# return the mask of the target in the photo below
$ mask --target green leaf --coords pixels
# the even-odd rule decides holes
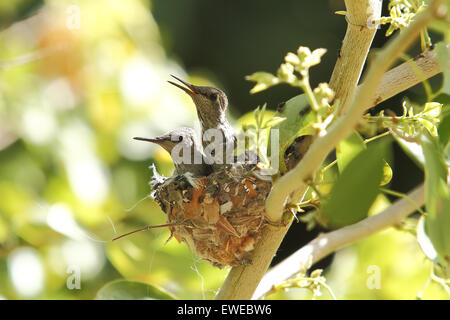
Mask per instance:
[[[269,120],[264,124],[262,128],[264,129],[269,128],[278,124],[286,120],[286,118],[274,116],[273,118]]]
[[[342,172],[344,169],[358,154],[367,149],[366,144],[361,136],[358,132],[355,131],[345,139],[340,142],[336,149],[336,155],[338,163],[339,172]],[[384,160],[383,173],[383,178],[379,185],[386,185],[391,181],[393,174],[392,170],[388,163]]]
[[[355,223],[367,217],[369,210],[379,191],[379,185],[382,180],[384,163],[383,158],[386,152],[387,142],[383,141],[382,142],[372,145],[352,159],[345,168],[333,188],[328,198],[325,202],[321,211],[321,219],[326,222],[327,226],[331,228],[338,228]]]
[[[448,52],[448,48],[447,50],[448,45],[444,42],[440,42],[436,44],[435,49],[440,66],[443,73],[443,79],[442,92],[448,95],[450,95],[450,70],[447,66],[448,62],[450,58]]]
[[[387,184],[392,180],[393,174],[392,168],[390,166],[386,161],[382,161],[384,162],[383,171],[383,177],[381,183],[380,181],[380,186],[383,186]]]
[[[437,253],[431,241],[425,231],[425,221],[424,217],[420,217],[416,228],[417,240],[421,248],[424,253],[429,259],[433,261],[437,259]]]
[[[418,120],[428,131],[431,135],[436,136],[437,136],[437,131],[436,127],[432,122],[425,119],[423,119],[419,118]]]
[[[109,283],[102,287],[98,292],[96,298],[98,300],[145,300],[149,299],[166,300],[173,300],[176,298],[170,294],[162,289],[152,285],[141,282],[124,280],[117,280]]]
[[[450,142],[450,115],[446,115],[440,122],[438,129],[438,134],[441,147],[441,148],[445,148]]]
[[[438,134],[440,146],[443,154],[444,159],[446,163],[446,164],[450,166],[450,115],[446,115],[440,122],[438,129]]]
[[[424,110],[420,113],[423,115],[425,115],[432,118],[437,118],[440,116],[442,109],[442,104],[437,102],[427,102],[424,107]]]
[[[350,134],[347,138],[341,141],[338,145],[336,149],[336,156],[338,164],[339,172],[342,172],[351,160],[355,158],[362,151],[366,150],[366,146],[363,139],[359,133],[355,131]]]
[[[447,168],[440,150],[438,139],[428,134],[422,135],[422,143],[425,159],[425,200],[427,215],[425,222],[425,230],[433,245],[438,254],[438,259],[441,264],[450,266],[450,189],[447,183]]]
[[[254,111],[252,111],[245,114],[241,117],[238,120],[238,126],[240,127],[245,126],[256,129],[257,125],[256,120],[254,115]],[[265,121],[269,121],[275,116],[275,112],[271,110],[265,110],[263,118],[263,122]]]
[[[279,109],[275,115],[277,117],[281,117],[286,118],[286,120],[271,127],[271,130],[269,140],[268,153],[270,157],[274,151],[272,149],[272,145],[274,137],[274,130],[278,130],[279,148],[274,152],[279,152],[278,157],[279,157],[280,169],[282,172],[286,171],[284,160],[284,153],[289,145],[293,142],[295,138],[299,136],[314,133],[311,125],[315,119],[314,114],[310,108],[309,103],[305,94],[301,94],[292,98],[288,101]]]
[[[272,74],[265,72],[256,72],[252,74],[245,77],[246,80],[256,82],[256,84],[250,91],[251,94],[256,93],[264,90],[270,87],[279,83],[280,82],[278,78]]]

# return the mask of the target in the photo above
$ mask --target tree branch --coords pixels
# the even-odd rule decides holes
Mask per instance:
[[[346,11],[347,29],[339,55],[329,83],[330,88],[335,92],[335,100],[338,98],[341,112],[348,103],[350,98],[353,97],[358,82],[371,45],[377,29],[376,21],[380,20],[381,14],[382,0],[345,0]]]
[[[226,300],[249,299],[251,298],[255,289],[267,270],[273,257],[291,224],[290,222],[287,226],[280,227],[269,225],[265,226],[262,232],[261,238],[256,244],[252,257],[252,264],[246,266],[234,267],[230,272],[217,295],[215,299]]]
[[[432,77],[438,73],[442,72],[434,50],[430,50],[421,54],[415,58],[403,63],[387,72],[383,77],[373,97],[369,106],[372,107],[390,98],[427,79]],[[447,45],[447,50],[450,57],[450,45]],[[450,69],[450,59],[447,64]]]
[[[261,281],[253,296],[254,299],[263,297],[273,286],[289,278],[299,272],[301,266],[309,267],[328,255],[350,244],[362,239],[390,226],[398,224],[406,217],[413,212],[424,203],[424,185],[422,184],[407,195],[408,199],[404,198],[398,200],[385,210],[378,214],[367,218],[357,223],[328,233],[322,234],[268,271]],[[414,204],[410,203],[412,199]]]
[[[267,270],[281,243],[284,237],[292,223],[292,219],[286,226],[282,226],[267,225],[263,230],[260,240],[256,243],[254,251],[252,255],[252,264],[246,266],[236,267],[231,270],[215,299],[231,300],[246,299],[250,299]],[[306,190],[306,185],[305,189],[301,191],[302,195]]]

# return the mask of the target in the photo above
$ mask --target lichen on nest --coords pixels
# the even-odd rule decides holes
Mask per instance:
[[[212,265],[222,268],[226,266],[237,266],[251,263],[249,256],[260,236],[262,228],[266,223],[264,216],[264,203],[272,185],[270,180],[261,179],[256,166],[234,164],[213,172],[207,176],[194,179],[185,175],[180,175],[165,179],[159,179],[153,185],[153,197],[167,215],[170,225],[171,235],[180,242],[185,242],[192,251],[201,258],[209,261]]]

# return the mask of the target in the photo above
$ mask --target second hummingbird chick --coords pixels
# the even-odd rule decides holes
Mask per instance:
[[[189,174],[195,177],[207,176],[211,171],[211,166],[205,163],[203,153],[200,146],[196,142],[194,129],[189,128],[178,128],[158,137],[150,138],[134,137],[135,140],[145,141],[155,143],[161,146],[171,155],[175,168],[175,175],[182,175]]]
[[[296,138],[292,144],[287,148],[284,154],[284,159],[286,166],[287,171],[292,170],[301,160],[308,150],[311,145],[313,141],[313,135],[305,135]]]
[[[228,100],[226,94],[217,88],[204,86],[195,86],[172,75],[176,79],[186,86],[185,87],[170,81],[168,82],[181,89],[190,95],[195,104],[202,129],[202,144],[206,154],[209,146],[213,141],[208,141],[209,137],[207,136],[213,136],[215,137],[220,134],[222,153],[223,154],[222,159],[219,159],[219,163],[224,164],[233,162],[233,154],[236,144],[236,135],[231,125],[226,118],[226,110],[228,106]],[[214,154],[210,155],[214,158]]]

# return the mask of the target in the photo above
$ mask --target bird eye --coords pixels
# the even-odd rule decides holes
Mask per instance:
[[[182,142],[183,140],[183,136],[179,136],[178,138],[178,142]]]
[[[214,93],[209,96],[210,100],[215,101],[217,100],[217,95],[218,94]]]

